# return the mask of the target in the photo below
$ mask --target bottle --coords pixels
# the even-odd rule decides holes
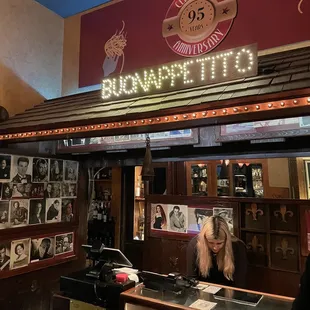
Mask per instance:
[[[106,201],[103,208],[103,222],[106,223],[107,221],[107,214]]]
[[[97,206],[98,208],[96,201],[94,201],[93,217],[93,219],[95,222],[98,218],[98,210]]]
[[[98,212],[97,219],[98,221],[102,221],[103,217],[103,213],[102,202],[100,202],[98,208]]]
[[[135,194],[136,197],[140,197],[141,193],[141,190],[139,178],[136,183]]]

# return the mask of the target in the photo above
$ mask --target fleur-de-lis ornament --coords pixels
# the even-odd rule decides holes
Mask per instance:
[[[252,214],[252,217],[254,221],[257,221],[257,215],[263,216],[262,215],[264,214],[263,210],[259,209],[258,208],[256,203],[252,203],[250,207],[251,208],[246,209],[246,215],[248,215]]]
[[[287,211],[287,209],[286,205],[281,205],[279,210],[274,211],[274,216],[276,217],[281,216],[282,221],[286,223],[287,222],[286,217],[287,214],[289,217],[293,217],[293,215],[294,215],[292,211]]]
[[[280,246],[276,247],[275,250],[277,253],[280,252],[282,253],[282,258],[283,260],[287,260],[288,258],[288,254],[294,255],[295,251],[293,248],[289,247],[289,243],[287,239],[285,238],[284,237],[281,241],[281,242]]]
[[[260,242],[260,240],[256,237],[258,236],[254,235],[251,241],[247,245],[247,249],[256,253],[257,252],[264,252],[264,247]]]

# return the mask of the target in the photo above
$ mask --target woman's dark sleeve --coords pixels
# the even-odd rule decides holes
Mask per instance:
[[[235,287],[244,288],[246,288],[247,266],[248,263],[247,258],[246,245],[240,240],[237,241],[233,243],[234,260],[235,266],[235,270],[233,278]]]
[[[303,274],[301,278],[299,292],[293,304],[292,310],[306,310],[310,309],[310,258],[310,254],[307,259],[305,272]]]
[[[186,276],[188,277],[192,277],[196,278],[198,277],[197,266],[197,262],[196,264],[197,258],[197,252],[196,248],[197,242],[197,236],[190,241],[187,247],[187,254],[186,267],[187,265]]]

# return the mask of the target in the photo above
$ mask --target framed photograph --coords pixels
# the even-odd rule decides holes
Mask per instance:
[[[210,217],[213,216],[213,210],[211,207],[210,209],[198,207],[189,207],[188,210],[188,232],[195,233],[196,233],[200,232],[201,228],[206,220]]]
[[[49,176],[48,177],[49,169],[49,160],[44,158],[33,158],[33,165],[32,170],[33,182],[40,183],[44,182],[48,182]]]
[[[11,178],[11,155],[8,155],[0,154],[0,182],[6,182],[10,180]]]
[[[54,182],[62,182],[63,180],[63,160],[54,159],[50,159],[50,164],[49,177],[49,181]]]
[[[23,184],[32,182],[32,159],[31,157],[17,156],[13,156],[12,171],[11,179],[12,183],[21,183]]]
[[[28,224],[29,216],[29,200],[27,199],[18,199],[14,200],[10,200],[10,222],[12,227],[26,226]]]
[[[65,160],[64,163],[64,181],[73,182],[77,182],[78,178],[78,169],[79,165],[78,162],[74,161],[69,161]]]
[[[12,198],[13,188],[13,183],[2,183],[1,195],[1,199],[4,200],[10,200]]]
[[[47,259],[53,258],[55,253],[55,237],[44,237],[46,238],[32,239],[31,242],[31,263]]]
[[[187,233],[188,225],[188,206],[186,205],[178,205],[168,204],[168,231],[176,232],[181,233]]]
[[[61,199],[59,198],[49,198],[47,199],[46,200],[46,219],[45,217],[46,223],[51,223],[60,222],[61,220]]]
[[[9,219],[9,201],[0,201],[0,229],[4,229],[9,227],[10,226]]]
[[[49,183],[45,183],[44,198],[60,198],[62,193],[62,183],[58,182],[54,183],[50,182]]]
[[[58,255],[74,251],[74,234],[72,233],[68,233],[66,234],[57,235],[56,238],[56,250],[55,255]]]
[[[77,183],[63,183],[62,186],[62,197],[69,198],[76,198],[77,196]]]
[[[10,250],[11,246],[10,243],[4,243],[0,242],[0,275],[2,271],[8,271],[10,267],[10,254],[11,256]]]
[[[168,223],[167,217],[168,211],[168,206],[165,204],[151,204],[151,229],[156,230],[163,230],[165,231],[169,228],[167,227]]]
[[[29,224],[31,225],[40,224],[44,224],[45,222],[45,216],[46,212],[45,201],[44,199],[32,199],[30,200],[29,219]]]
[[[29,198],[31,197],[32,185],[31,183],[16,183],[18,184],[13,183],[12,188],[12,198]]]
[[[45,183],[32,183],[31,189],[30,198],[44,198],[44,191]]]
[[[61,221],[64,222],[70,222],[72,221],[74,216],[73,211],[74,203],[74,199],[62,199],[62,217]]]
[[[24,267],[28,265],[30,261],[30,239],[22,239],[20,240],[15,240],[11,242],[11,248],[10,265],[10,269],[15,269]]]
[[[213,208],[213,215],[217,215],[220,216],[225,219],[228,225],[229,229],[229,231],[233,234],[234,234],[233,217],[233,208]]]

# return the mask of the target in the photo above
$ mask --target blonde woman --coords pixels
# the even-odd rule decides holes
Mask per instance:
[[[198,235],[190,241],[187,251],[187,275],[190,277],[196,277],[198,280],[223,285],[239,287],[246,287],[247,258],[245,245],[242,241],[231,235],[226,220],[219,216],[212,216],[207,219]]]

